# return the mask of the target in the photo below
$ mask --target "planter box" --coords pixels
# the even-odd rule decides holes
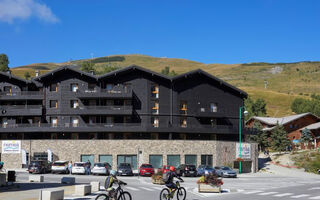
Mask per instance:
[[[155,184],[164,185],[165,184],[163,180],[161,178],[160,180],[152,179],[152,183]]]
[[[198,183],[198,192],[201,193],[221,193],[221,186],[213,186],[209,184],[200,183],[199,185]]]

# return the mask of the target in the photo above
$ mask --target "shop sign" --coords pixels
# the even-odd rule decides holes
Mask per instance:
[[[5,154],[17,154],[21,152],[21,141],[19,140],[5,140],[7,141],[2,141],[2,153]]]

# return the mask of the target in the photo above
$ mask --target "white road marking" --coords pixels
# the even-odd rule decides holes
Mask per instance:
[[[139,191],[141,190],[128,186],[127,186],[124,188],[135,191]]]
[[[270,195],[278,193],[279,192],[266,192],[257,194],[258,195],[265,196],[266,195]]]
[[[256,191],[243,192],[243,194],[254,194],[259,193],[264,191],[260,191],[258,190]]]
[[[286,196],[293,195],[293,193],[284,193],[275,195],[272,196],[278,197],[282,197]]]
[[[154,189],[158,190],[162,190],[164,188],[158,187],[151,187]]]
[[[154,191],[155,190],[145,187],[138,187],[144,190],[150,191]]]
[[[308,199],[320,199],[320,196],[316,196],[315,197],[311,197]]]
[[[309,190],[319,190],[320,188],[320,187],[313,187],[311,188],[307,189]]]
[[[290,197],[292,198],[300,198],[310,196],[309,194],[300,194],[302,195],[292,196]]]

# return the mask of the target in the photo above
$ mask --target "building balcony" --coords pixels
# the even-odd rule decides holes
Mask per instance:
[[[55,109],[51,108],[47,109],[47,113],[48,115],[57,114],[62,114],[81,115],[131,115],[132,113],[132,106],[118,106],[115,105],[111,106],[82,106],[75,108],[68,108],[60,110],[61,109]]]
[[[35,100],[39,100],[43,99],[43,92],[41,91],[18,91],[16,92],[0,92],[0,99],[3,100],[16,100],[26,99]]]
[[[78,91],[76,94],[77,97],[81,99],[85,99],[104,98],[132,98],[132,88],[129,86],[114,86],[113,88],[107,89],[99,89],[97,88],[93,90]]]
[[[41,116],[42,114],[42,105],[13,105],[9,106],[0,106],[0,116]]]

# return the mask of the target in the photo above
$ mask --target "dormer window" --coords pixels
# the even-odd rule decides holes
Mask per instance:
[[[73,92],[77,92],[79,88],[79,85],[77,83],[73,83],[72,85],[71,83],[71,91]]]

